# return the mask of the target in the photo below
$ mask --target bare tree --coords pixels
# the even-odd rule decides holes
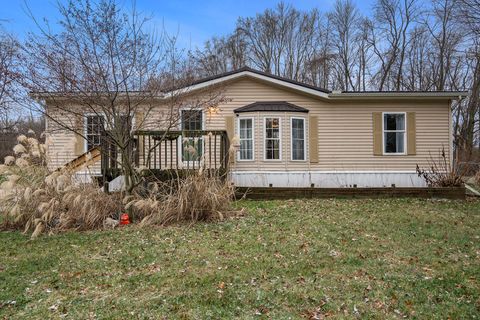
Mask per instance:
[[[334,52],[332,29],[329,19],[322,15],[318,20],[316,29],[318,40],[314,49],[313,55],[304,67],[304,73],[307,75],[305,79],[307,83],[325,88],[333,87],[337,86],[333,82],[333,70],[335,66],[335,60],[336,56]]]
[[[462,40],[462,36],[457,24],[455,17],[455,12],[457,0],[432,0],[432,19],[425,23],[432,39],[432,44],[433,66],[433,73],[432,77],[435,81],[433,85],[435,90],[444,90],[447,86],[447,82],[449,79],[450,69],[454,67],[456,53]]]
[[[358,49],[358,62],[357,81],[355,86],[355,90],[359,91],[363,91],[367,90],[367,83],[369,80],[370,69],[372,61],[372,55],[371,44],[369,41],[369,36],[371,32],[372,24],[370,20],[365,18],[360,21],[360,27],[359,31],[357,35],[356,41]]]
[[[465,111],[464,122],[462,129],[462,136],[464,139],[463,149],[465,150],[467,161],[471,156],[476,135],[480,132],[479,128],[480,110],[480,0],[459,0],[458,18],[464,27],[464,30],[467,30],[468,48],[466,51],[467,59],[471,68],[470,94],[468,100]]]
[[[378,0],[374,7],[374,27],[372,28],[371,43],[379,63],[379,67],[375,77],[376,87],[381,91],[385,89],[389,89],[400,90],[403,82],[402,78],[406,52],[409,42],[408,33],[415,18],[416,4],[416,0]]]
[[[0,132],[7,131],[13,128],[17,121],[15,119],[18,115],[15,102],[15,97],[19,90],[19,80],[20,76],[19,63],[20,47],[18,41],[4,31],[0,27]]]
[[[275,16],[272,10],[268,10],[264,12],[265,13],[254,18],[239,18],[237,25],[238,30],[247,40],[249,44],[249,63],[254,67],[269,73],[275,72],[273,65],[274,57],[276,30],[275,26],[277,23]]]
[[[114,0],[84,1],[70,0],[66,4],[56,3],[61,17],[59,24],[62,30],[55,34],[49,24],[43,25],[37,22],[40,32],[30,35],[23,48],[29,59],[25,84],[34,94],[40,104],[39,111],[47,117],[54,128],[70,131],[86,139],[81,123],[85,113],[96,115],[101,119],[102,130],[117,150],[121,169],[125,179],[125,187],[128,194],[139,184],[139,177],[135,169],[134,139],[133,130],[153,126],[167,132],[178,123],[180,108],[186,104],[193,108],[202,106],[198,98],[195,102],[180,101],[180,94],[164,96],[164,92],[183,86],[191,80],[191,70],[186,67],[186,63],[178,58],[179,54],[175,47],[175,38],[147,33],[145,25],[148,19],[138,13],[134,6],[128,11],[123,10]],[[153,113],[159,111],[159,105],[163,105],[161,113],[152,124]]]
[[[358,31],[357,27],[359,23],[359,12],[351,0],[336,0],[333,11],[329,16],[332,26],[333,33],[335,38],[334,43],[338,57],[337,59],[337,74],[342,90],[354,90],[355,86],[353,80],[354,72],[353,68],[357,62],[357,55],[355,41],[357,37]]]
[[[247,47],[242,35],[238,32],[235,32],[231,35],[218,38],[214,37],[206,42],[204,48],[201,50],[197,49],[191,56],[197,66],[197,72],[200,77],[206,76],[210,76],[241,68],[246,65],[247,61],[246,62],[247,57],[246,53]]]
[[[320,15],[316,9],[309,12],[301,12],[290,6],[281,3],[274,9],[269,9],[253,18],[242,18],[238,20],[236,33],[244,39],[246,46],[246,62],[250,65],[265,72],[301,81],[308,81],[309,76],[305,66],[316,59],[316,49],[319,45],[320,37],[318,30],[320,23]]]

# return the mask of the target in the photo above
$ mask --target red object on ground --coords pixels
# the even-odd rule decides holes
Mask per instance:
[[[121,214],[120,221],[120,225],[126,225],[130,224],[129,215],[125,213],[123,214]]]

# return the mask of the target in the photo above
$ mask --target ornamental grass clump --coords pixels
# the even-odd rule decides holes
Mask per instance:
[[[25,233],[32,232],[32,239],[43,233],[53,233],[70,229],[81,230],[86,230],[102,228],[105,218],[117,217],[121,210],[120,195],[110,195],[103,193],[95,184],[80,184],[75,182],[74,175],[66,171],[49,172],[46,166],[46,150],[44,145],[40,144],[34,139],[22,135],[17,138],[18,143],[13,149],[15,156],[6,157],[5,164],[0,167],[0,174],[6,179],[0,186],[0,229],[22,229]]]
[[[132,211],[135,217],[141,219],[141,225],[166,225],[179,222],[189,222],[221,220],[227,215],[232,212],[232,202],[234,199],[234,188],[226,179],[200,170],[184,177],[167,182],[161,183],[157,182],[149,184],[145,193],[147,196],[131,196],[124,198],[125,208]]]
[[[22,230],[35,238],[42,234],[50,234],[67,230],[88,230],[105,228],[109,226],[116,227],[121,212],[129,212],[135,221],[140,221],[140,226],[155,225],[165,225],[178,222],[186,222],[209,221],[222,219],[231,212],[231,204],[234,198],[234,188],[227,180],[209,171],[199,170],[184,177],[179,175],[174,179],[164,182],[156,181],[143,188],[137,188],[133,195],[125,196],[121,193],[104,193],[98,185],[92,184],[77,183],[74,174],[65,169],[50,172],[46,166],[46,149],[43,145],[25,136],[19,136],[18,143],[13,150],[14,156],[8,156],[0,167],[0,175],[3,179],[0,185],[0,229],[9,229]]]

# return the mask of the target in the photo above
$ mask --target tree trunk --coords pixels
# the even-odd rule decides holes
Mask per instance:
[[[470,161],[472,154],[475,135],[475,124],[476,118],[480,111],[480,55],[477,55],[475,63],[475,67],[473,77],[473,82],[469,101],[467,106],[465,123],[464,124],[465,127],[464,132],[465,133],[464,150],[466,158],[463,160]]]

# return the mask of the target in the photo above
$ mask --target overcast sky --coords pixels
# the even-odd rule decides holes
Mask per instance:
[[[153,24],[160,29],[164,24],[169,34],[179,34],[179,45],[188,49],[202,46],[205,41],[213,36],[219,36],[231,32],[235,25],[236,20],[239,16],[244,17],[252,16],[263,11],[267,8],[274,8],[279,1],[265,0],[198,0],[194,1],[176,0],[165,1],[161,0],[136,0],[137,8],[143,13],[154,18]],[[0,0],[0,19],[5,29],[16,34],[21,40],[27,31],[36,31],[35,26],[26,13],[26,5],[30,8],[36,18],[45,18],[54,23],[57,19],[56,0]],[[334,0],[296,0],[294,1],[285,1],[285,3],[294,5],[297,9],[308,10],[315,7],[323,11],[329,11],[332,7]],[[359,0],[355,2],[363,14],[368,14],[373,0]],[[131,0],[120,0],[127,9],[131,5]]]

